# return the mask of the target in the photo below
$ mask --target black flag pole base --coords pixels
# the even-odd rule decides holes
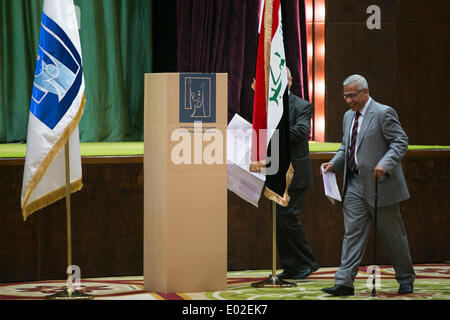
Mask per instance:
[[[94,299],[94,296],[92,295],[87,294],[81,291],[76,291],[78,290],[72,289],[67,288],[62,291],[51,295],[46,296],[47,301],[48,300],[90,300]]]
[[[269,275],[269,278],[255,283],[252,283],[251,286],[255,288],[283,288],[294,287],[298,286],[295,283],[286,281],[279,279],[275,276]]]

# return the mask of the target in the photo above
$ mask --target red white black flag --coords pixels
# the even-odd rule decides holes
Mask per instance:
[[[265,0],[261,23],[258,48],[253,115],[252,125],[253,129],[250,171],[266,173],[266,186],[264,194],[267,198],[283,206],[287,206],[289,199],[287,192],[288,187],[293,175],[293,169],[290,159],[289,136],[289,111],[287,85],[287,70],[283,39],[283,35],[280,0]]]

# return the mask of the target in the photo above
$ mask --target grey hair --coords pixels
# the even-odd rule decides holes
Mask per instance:
[[[366,79],[360,75],[355,74],[348,77],[344,80],[343,85],[344,87],[349,85],[353,83],[356,83],[357,90],[368,89],[368,83]]]
[[[289,77],[293,77],[292,76],[290,69],[286,66],[287,73]]]

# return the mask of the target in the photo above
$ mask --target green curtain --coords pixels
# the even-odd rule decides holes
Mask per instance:
[[[28,116],[28,112],[31,99],[31,91],[35,70],[35,63],[39,33],[40,17],[40,12],[42,8],[42,1],[33,1],[1,0],[0,13],[0,133],[0,142],[2,143],[22,141],[26,139]]]
[[[143,141],[143,116],[144,74],[152,71],[152,0],[74,0],[75,5],[80,9],[80,38],[82,47],[86,102],[84,115],[79,124],[81,142],[100,141]],[[0,0],[0,143],[12,143],[26,140],[28,117],[32,85],[34,77],[38,39],[43,0]]]

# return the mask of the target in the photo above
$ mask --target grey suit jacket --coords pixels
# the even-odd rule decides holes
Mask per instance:
[[[374,203],[375,184],[373,176],[373,169],[378,165],[388,171],[386,175],[380,178],[378,192],[378,207],[387,206],[407,199],[410,197],[401,166],[401,160],[407,151],[408,143],[408,138],[401,126],[396,112],[393,108],[376,102],[372,99],[371,103],[368,105],[366,113],[363,119],[357,139],[357,156],[358,168],[362,183],[364,192],[364,196],[369,205],[373,207]],[[355,112],[350,110],[345,113],[343,123],[343,140],[341,145],[336,154],[331,161],[335,166],[335,173],[344,171],[344,181],[343,192],[344,198],[346,189],[348,172],[347,167],[350,131]]]
[[[291,93],[289,96],[289,111],[290,133],[290,147],[291,159],[294,169],[294,176],[289,188],[299,188],[308,187],[313,184],[313,179],[312,168],[309,153],[309,148],[310,122],[312,114],[312,107],[310,103]]]

